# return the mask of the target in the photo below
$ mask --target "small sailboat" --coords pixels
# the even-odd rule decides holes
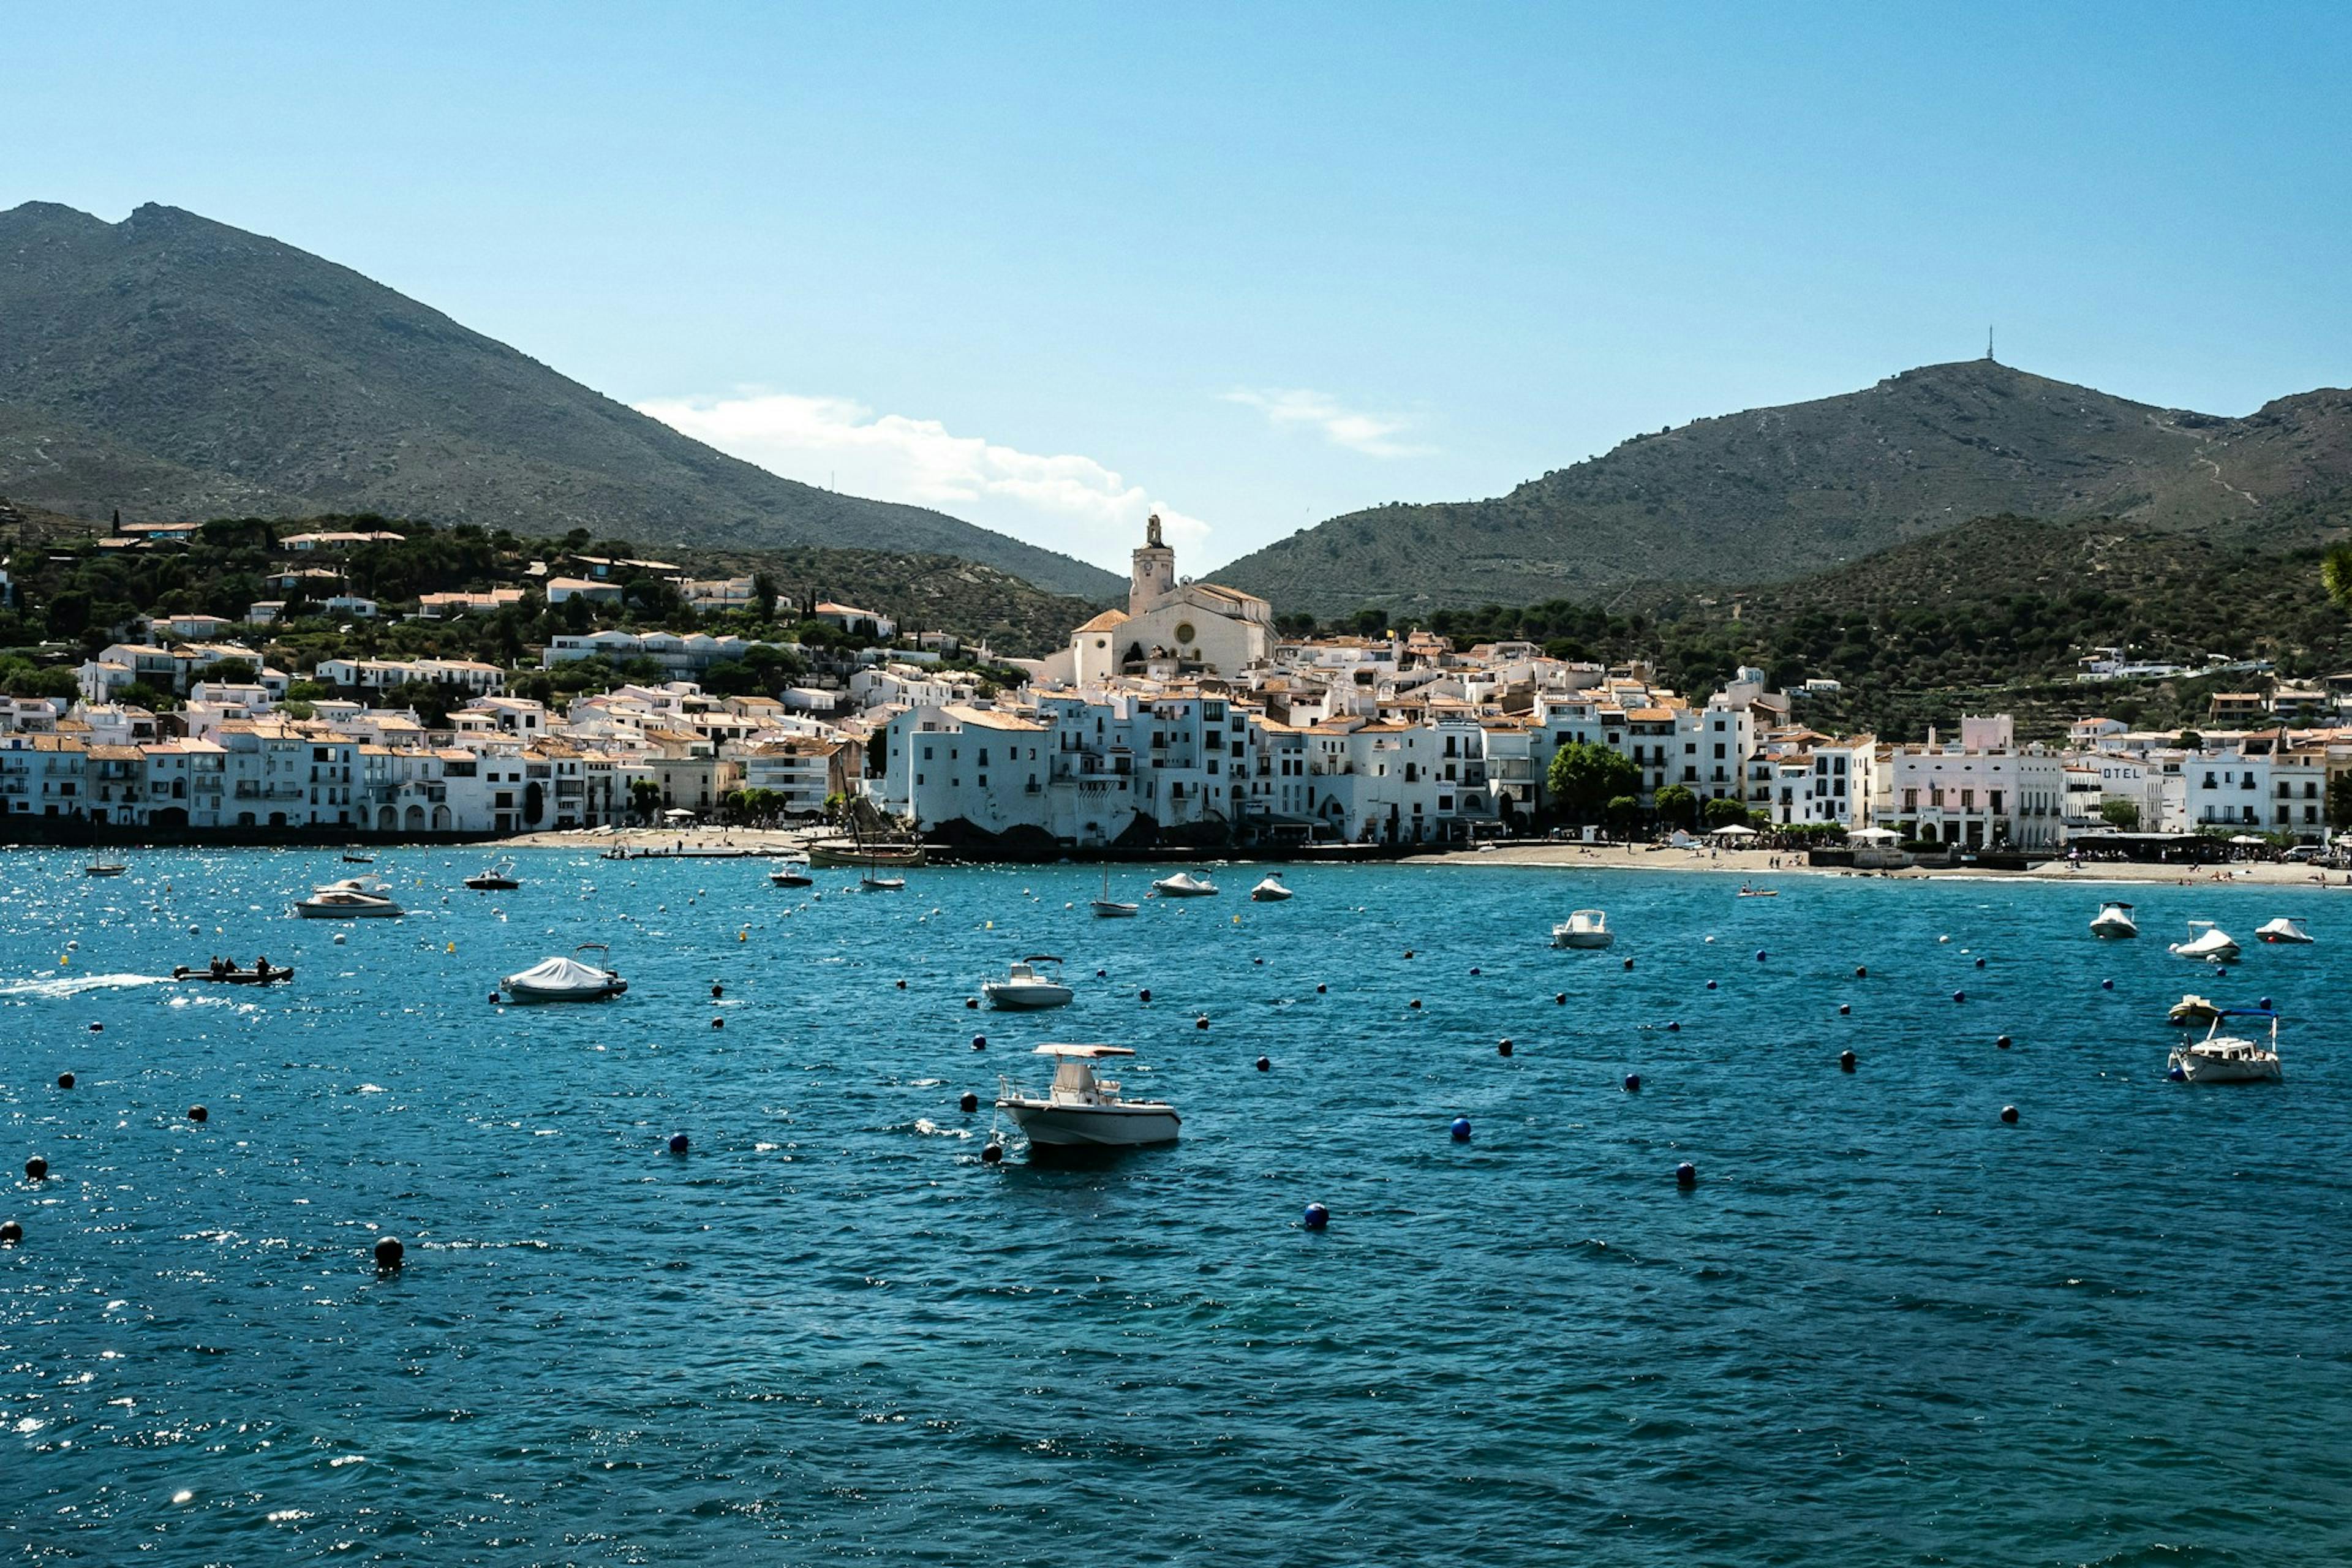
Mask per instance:
[[[1036,966],[1045,963],[1058,964],[1063,961],[1053,955],[1036,954],[1011,964],[1007,979],[984,983],[982,992],[991,1006],[1007,1010],[1038,1010],[1066,1005],[1074,998],[1074,991],[1068,984],[1040,972]]]
[[[1605,949],[1612,944],[1614,933],[1608,928],[1605,913],[1598,910],[1573,910],[1569,920],[1555,926],[1552,932],[1552,946],[1564,949]]]
[[[2203,1040],[2176,1048],[2169,1056],[2167,1076],[2174,1081],[2195,1084],[2280,1081],[2283,1076],[2276,1047],[2278,1014],[2267,1008],[2219,1008]],[[2270,1026],[2268,1045],[2251,1038],[2221,1033],[2225,1020],[2240,1016],[2267,1018]]]
[[[1094,915],[1098,918],[1133,918],[1139,912],[1139,904],[1112,900],[1109,895],[1108,870],[1107,863],[1103,871],[1101,890],[1098,896],[1091,904]]]
[[[903,877],[885,877],[872,871],[862,873],[859,881],[860,889],[870,891],[880,890],[903,890],[907,885],[907,879]]]
[[[808,862],[788,862],[782,867],[769,873],[769,881],[780,888],[805,888],[814,885]]]
[[[122,875],[128,869],[125,864],[107,861],[95,856],[84,868],[84,876],[93,878],[110,878]]]
[[[2258,939],[2265,943],[2279,944],[2311,944],[2314,940],[2294,919],[2287,917],[2277,917],[2257,929]]]
[[[1154,880],[1151,884],[1152,891],[1161,898],[1183,898],[1214,896],[1220,891],[1215,885],[1204,877],[1197,879],[1186,872],[1179,872],[1170,877]]]
[[[341,855],[341,861],[347,864],[368,865],[375,863],[375,856],[358,854],[346,851]]]
[[[2109,900],[2102,903],[2098,914],[2091,921],[2089,929],[2095,937],[2105,939],[2135,939],[2138,933],[2132,904],[2117,900]]]
[[[1279,873],[1270,872],[1250,890],[1252,901],[1286,901],[1295,896],[1293,891],[1281,882]]]
[[[464,886],[474,890],[514,890],[519,889],[520,883],[513,875],[513,864],[510,860],[501,862],[473,876],[464,879]]]
[[[1053,1082],[1044,1094],[1024,1093],[1001,1078],[996,1108],[1008,1113],[1027,1135],[1034,1148],[1122,1148],[1171,1142],[1177,1140],[1181,1121],[1173,1108],[1165,1102],[1125,1100],[1117,1082],[1095,1077],[1095,1062],[1136,1055],[1130,1047],[1095,1044],[1049,1044],[1037,1047],[1034,1054],[1053,1058],[1056,1067]]]
[[[2210,921],[2189,921],[2189,925],[2193,934],[2189,941],[2168,945],[2168,952],[2175,955],[2204,962],[2225,963],[2233,962],[2240,956],[2241,949],[2237,942]]]
[[[501,984],[512,1003],[522,1004],[604,1001],[625,994],[628,983],[610,967],[607,943],[585,943],[575,949],[575,954],[593,951],[602,955],[599,964],[585,963],[573,957],[551,956],[523,971],[505,977]]]

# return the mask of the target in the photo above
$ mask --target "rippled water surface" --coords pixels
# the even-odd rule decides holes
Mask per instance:
[[[1092,921],[1098,874],[1079,868],[918,871],[903,894],[772,889],[757,864],[526,857],[519,893],[475,895],[441,851],[385,854],[409,918],[341,925],[291,920],[289,900],[345,868],[329,856],[143,854],[120,880],[86,880],[71,856],[0,856],[0,1211],[26,1233],[0,1260],[0,1542],[26,1562],[948,1563],[2258,1563],[2352,1560],[2352,1266],[2347,1259],[2348,892],[2144,888],[2137,944],[2094,942],[2095,888],[1789,878],[1764,901],[1716,877],[1422,867],[1298,869],[1290,904],[1248,904],[1249,868],[1221,871],[1227,895]],[[999,1071],[1039,1079],[1024,1047],[1049,1038],[1109,1039],[1142,1052],[1122,1078],[1179,1104],[1183,1142],[1089,1170],[980,1162]],[[2194,1089],[2164,1082],[2165,1005],[2190,987],[2286,1011],[2284,1086]],[[604,938],[634,989],[605,1007],[504,1009],[485,1003],[498,975]],[[2189,916],[2216,917],[2243,940],[2274,912],[2305,915],[2317,947],[2257,951],[2219,982],[2163,952]],[[1078,1002],[1033,1017],[967,1011],[981,979],[1038,950],[1067,956]],[[295,965],[296,984],[262,994],[153,979],[218,952]],[[1605,906],[1622,936],[1611,953],[1552,952],[1548,926],[1579,905]],[[369,1259],[378,1227],[406,1238],[408,1267],[380,1279]]]

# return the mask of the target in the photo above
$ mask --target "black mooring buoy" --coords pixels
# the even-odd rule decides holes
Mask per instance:
[[[967,1090],[961,1095],[959,1102],[960,1110],[964,1113],[969,1114],[977,1111],[979,1100],[976,1093]]]
[[[397,1237],[387,1235],[378,1238],[373,1247],[373,1257],[376,1267],[380,1272],[389,1272],[400,1269],[404,1262],[404,1246]]]
[[[208,1121],[208,1109],[202,1104],[196,1104],[189,1107],[186,1112],[187,1119],[192,1121],[201,1123]]]
[[[76,1086],[76,1075],[68,1070],[59,1074],[57,1080],[57,1086],[61,1089],[70,1089]]]
[[[15,1246],[20,1243],[24,1235],[19,1222],[11,1219],[0,1223],[0,1245]]]
[[[1207,1030],[1210,1026],[1210,1019],[1205,1016],[1196,1016],[1195,1025],[1197,1030]]]
[[[725,1026],[725,1021],[723,1017],[714,1017],[711,1021],[710,1027],[715,1030],[722,1029]]]
[[[1514,1044],[1511,1038],[1504,1037],[1498,1041],[1496,1048],[1498,1056],[1508,1058],[1512,1056],[1514,1051]]]
[[[1147,1004],[1151,1000],[1151,991],[1148,988],[1144,988],[1139,991],[1139,1001]]]
[[[1642,1088],[1642,1079],[1638,1073],[1627,1073],[1622,1079],[1623,1091],[1630,1093],[1639,1093]]]
[[[1849,1049],[1840,1053],[1839,1064],[1842,1070],[1848,1073],[1855,1072],[1857,1063],[1857,1056],[1853,1050]]]
[[[984,1144],[981,1153],[981,1158],[983,1163],[992,1165],[1001,1162],[1003,1156],[1003,1145],[993,1140]]]
[[[2019,1120],[2019,1110],[2013,1105],[2005,1105],[2000,1113],[2000,1119],[2004,1124],[2016,1124]]]
[[[25,1174],[27,1180],[37,1182],[44,1180],[48,1173],[48,1163],[44,1157],[36,1155],[28,1158],[24,1164]]]
[[[987,1037],[983,1035],[976,1035],[972,1037],[971,1044],[973,1050],[984,1050],[987,1046]]]
[[[710,995],[714,1000],[721,998],[724,993],[723,984],[713,984],[710,988]]]
[[[1687,1188],[1695,1186],[1697,1179],[1697,1173],[1693,1163],[1685,1162],[1678,1164],[1675,1172],[1675,1178],[1678,1186]]]
[[[1998,1037],[1995,1043],[1998,1049],[2006,1050],[2011,1048],[2012,1041],[2011,1037],[2005,1034]]]
[[[1263,1055],[1255,1059],[1255,1069],[1260,1072],[1268,1072],[1271,1067],[1270,1058]]]

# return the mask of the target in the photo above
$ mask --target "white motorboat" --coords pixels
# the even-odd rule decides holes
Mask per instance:
[[[1598,910],[1573,910],[1569,920],[1555,926],[1552,932],[1552,946],[1566,949],[1605,949],[1612,944],[1614,933],[1608,928],[1604,912]]]
[[[1281,883],[1278,873],[1269,873],[1251,889],[1252,901],[1282,901],[1294,898],[1294,892]]]
[[[814,879],[806,862],[792,862],[769,873],[769,879],[772,885],[782,888],[803,888],[813,886]]]
[[[1139,912],[1139,904],[1111,900],[1108,883],[1108,871],[1107,864],[1104,868],[1101,890],[1097,900],[1091,901],[1092,911],[1097,918],[1133,918]]]
[[[511,1002],[521,1004],[603,1001],[621,995],[627,991],[627,983],[609,967],[608,947],[602,943],[589,943],[575,949],[575,953],[594,951],[606,955],[603,964],[589,964],[570,957],[551,956],[523,971],[505,977],[501,983]]]
[[[1186,872],[1180,872],[1170,877],[1152,881],[1151,887],[1154,893],[1164,898],[1181,898],[1215,896],[1219,891],[1215,885],[1205,878],[1197,879]]]
[[[2305,931],[2297,921],[2287,917],[2277,917],[2257,929],[2258,939],[2265,943],[2281,944],[2309,944],[2315,940]]]
[[[2135,939],[2138,933],[2132,905],[2126,902],[2111,900],[2103,902],[2097,915],[2091,921],[2089,929],[2095,937],[2105,939]]]
[[[1066,1005],[1075,997],[1071,986],[1038,970],[1037,965],[1045,963],[1058,964],[1062,960],[1052,955],[1037,954],[1012,963],[1006,980],[986,982],[981,989],[992,1007],[1008,1010],[1037,1010]]]
[[[1119,1148],[1171,1142],[1178,1138],[1181,1120],[1174,1109],[1165,1102],[1125,1100],[1117,1082],[1096,1078],[1093,1068],[1096,1061],[1135,1055],[1129,1047],[1095,1044],[1049,1044],[1037,1047],[1034,1053],[1055,1060],[1055,1079],[1045,1095],[1031,1095],[1016,1089],[1002,1078],[996,1108],[1008,1113],[1036,1146],[1054,1148]]]
[[[2189,941],[2168,945],[2168,952],[2175,955],[2205,962],[2224,963],[2233,962],[2240,956],[2241,949],[2237,942],[2210,921],[2192,921],[2188,922],[2193,934]]]
[[[2205,1039],[2176,1048],[2168,1058],[2168,1077],[2176,1081],[2196,1084],[2267,1081],[2281,1081],[2282,1074],[2276,1048],[2277,1014],[2266,1008],[2223,1008],[2217,1011]],[[2225,1021],[2237,1016],[2269,1019],[2270,1036],[2268,1043],[2221,1032]]]
[[[303,919],[398,918],[405,912],[389,895],[387,886],[379,877],[364,876],[328,883],[315,889],[310,898],[298,902],[294,908]]]

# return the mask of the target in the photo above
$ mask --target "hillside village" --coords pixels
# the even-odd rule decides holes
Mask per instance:
[[[1133,558],[1128,603],[1082,621],[1045,657],[998,661],[945,632],[901,626],[887,612],[813,597],[788,636],[616,622],[642,584],[715,622],[741,623],[777,590],[755,577],[698,578],[667,561],[571,551],[532,564],[527,585],[418,592],[397,613],[425,629],[533,614],[555,630],[509,661],[452,653],[366,658],[313,637],[307,668],[268,657],[291,609],[364,627],[394,608],[351,587],[350,554],[401,541],[388,530],[304,531],[273,540],[282,563],[240,620],[204,611],[155,612],[137,635],[89,648],[64,693],[0,698],[0,812],[18,837],[86,826],[143,832],[488,837],[698,819],[777,823],[821,816],[860,796],[908,827],[971,852],[1030,855],[1188,845],[1436,847],[1549,829],[1748,828],[1791,842],[1848,837],[2042,855],[2127,830],[2321,841],[2352,801],[2352,678],[2217,695],[2209,725],[2185,735],[2084,717],[2063,742],[2021,742],[2005,715],[1910,737],[1823,733],[1804,721],[1824,681],[1776,689],[1754,668],[1702,695],[1670,689],[1648,666],[1563,659],[1526,640],[1456,645],[1427,631],[1286,637],[1264,598],[1181,577],[1155,519]],[[1620,759],[1619,791],[1591,800],[1559,795],[1557,759],[1596,752]],[[110,551],[170,550],[193,525],[128,524],[108,538]],[[2086,692],[2116,673],[2121,649],[2085,658]]]

